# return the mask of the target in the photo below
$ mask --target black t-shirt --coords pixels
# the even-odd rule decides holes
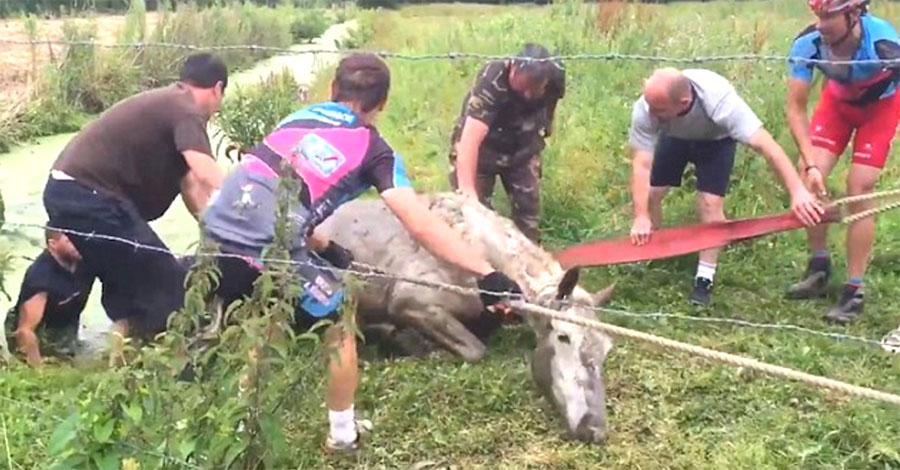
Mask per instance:
[[[93,284],[93,279],[85,274],[83,268],[79,266],[74,273],[68,271],[56,262],[50,253],[45,249],[27,270],[23,279],[18,299],[11,315],[13,325],[17,325],[20,307],[35,295],[45,292],[47,296],[43,318],[41,324],[46,327],[53,328],[63,328],[69,326],[77,326],[82,312],[85,306]]]

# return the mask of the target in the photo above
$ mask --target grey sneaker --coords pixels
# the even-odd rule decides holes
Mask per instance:
[[[864,300],[864,295],[863,288],[848,285],[844,285],[838,304],[825,314],[825,319],[832,322],[843,324],[847,324],[853,321],[863,312]]]
[[[898,327],[892,330],[881,339],[881,348],[890,353],[896,354],[900,352],[900,325]]]
[[[362,438],[370,433],[373,427],[371,420],[361,419],[355,419],[354,422],[357,433],[357,437],[354,441],[347,443],[338,442],[334,441],[330,435],[326,438],[325,446],[328,451],[332,453],[349,453],[358,450],[361,445]]]
[[[695,277],[695,284],[689,301],[694,305],[705,306],[709,305],[711,301],[711,295],[713,284],[712,280],[702,277]]]
[[[881,342],[882,347],[884,350],[894,354],[900,353],[900,326],[887,334],[883,338]]]
[[[831,272],[831,264],[829,258],[810,258],[807,268],[804,275],[804,279],[790,286],[786,293],[786,297],[790,299],[806,299],[826,296],[828,284]]]

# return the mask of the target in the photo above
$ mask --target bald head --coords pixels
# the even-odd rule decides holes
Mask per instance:
[[[661,68],[654,71],[652,75],[644,83],[644,97],[648,104],[652,114],[664,119],[669,119],[676,116],[691,103],[691,92],[690,81],[678,70],[674,68]]]

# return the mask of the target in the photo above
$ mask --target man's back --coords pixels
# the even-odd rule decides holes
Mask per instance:
[[[103,191],[132,202],[145,220],[155,220],[166,211],[180,191],[179,182],[189,168],[180,152],[190,150],[212,154],[205,128],[207,119],[193,101],[189,91],[178,83],[171,86],[147,91],[119,102],[88,125],[68,144],[52,167],[67,174],[86,186]]]

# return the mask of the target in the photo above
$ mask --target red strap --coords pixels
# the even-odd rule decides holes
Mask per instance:
[[[743,241],[773,233],[802,228],[803,224],[790,211],[778,215],[722,222],[709,223],[662,229],[652,232],[649,242],[641,246],[634,245],[629,237],[592,242],[569,247],[555,254],[555,258],[566,269],[576,266],[594,266],[634,262],[678,256]],[[824,223],[837,220],[833,211],[825,216]]]

